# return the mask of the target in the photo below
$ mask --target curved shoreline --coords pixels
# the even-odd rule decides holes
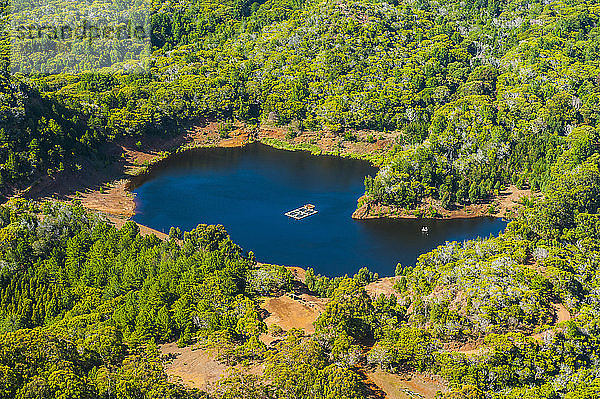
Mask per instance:
[[[104,162],[82,158],[76,164],[81,165],[79,171],[65,171],[49,177],[45,176],[16,196],[36,200],[52,198],[65,201],[79,200],[84,207],[104,214],[111,219],[129,220],[135,213],[136,203],[132,191],[137,185],[136,180],[146,176],[163,161],[174,155],[198,148],[223,147],[242,147],[249,143],[257,141],[274,148],[293,151],[308,151],[314,154],[362,159],[377,167],[391,148],[398,143],[398,133],[375,133],[378,138],[374,140],[374,131],[355,131],[351,133],[352,140],[345,140],[344,136],[328,132],[303,132],[292,138],[285,128],[265,126],[252,130],[243,125],[238,125],[226,137],[222,137],[222,125],[217,121],[206,121],[192,127],[182,134],[166,138],[150,136],[139,138],[126,138],[106,145],[100,149],[98,157]],[[426,215],[432,204],[424,204],[420,211],[410,211],[369,203],[359,205],[351,217],[357,219],[375,219],[379,218],[402,219],[456,219],[482,217],[508,217],[521,196],[531,196],[530,190],[519,190],[512,186],[488,204],[477,204],[449,211],[434,205],[437,215]],[[488,211],[492,202],[497,212],[492,214]],[[364,196],[356,200],[358,204],[365,200]]]
[[[120,178],[109,181],[106,190],[90,189],[78,195],[69,195],[67,199],[80,199],[84,207],[104,213],[108,216],[129,219],[135,214],[135,198],[132,192],[142,179],[149,174],[164,161],[176,154],[181,154],[194,149],[217,147],[225,148],[240,147],[257,141],[277,149],[293,151],[309,151],[316,155],[345,157],[366,160],[375,166],[395,143],[393,134],[372,143],[365,138],[372,133],[365,131],[357,132],[358,140],[350,142],[335,134],[327,132],[305,132],[291,139],[287,138],[285,128],[261,127],[255,132],[251,132],[244,126],[240,126],[224,139],[218,133],[219,123],[214,121],[201,126],[195,126],[183,135],[176,138],[178,144],[166,149],[164,144],[158,149],[134,149],[131,143],[120,144],[127,163]],[[43,198],[49,195],[41,195],[37,198]]]
[[[530,190],[520,189],[513,185],[510,185],[496,196],[487,201],[467,205],[451,210],[443,208],[439,202],[431,199],[427,200],[420,206],[416,209],[409,210],[381,204],[373,203],[364,195],[358,199],[359,205],[351,217],[358,220],[387,218],[388,219],[421,219],[438,220],[461,219],[468,219],[484,217],[491,217],[505,219],[510,219],[521,205],[521,198],[526,197],[531,198],[536,196]]]

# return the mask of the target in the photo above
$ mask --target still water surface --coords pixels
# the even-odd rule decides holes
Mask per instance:
[[[255,142],[243,148],[220,148],[198,149],[179,154],[166,160],[139,181],[134,191],[136,198],[136,214],[133,219],[140,223],[168,233],[170,226],[178,226],[183,230],[190,230],[200,223],[224,225],[233,240],[247,251],[252,250],[261,262],[314,268],[317,272],[331,276],[353,274],[363,265],[383,276],[393,275],[397,263],[414,264],[418,256],[447,241],[471,239],[496,234],[505,228],[506,222],[493,218],[446,220],[353,220],[351,216],[356,207],[356,201],[364,192],[363,177],[377,173],[367,162],[326,156],[314,156],[308,153],[277,150]],[[289,218],[283,214],[306,203],[316,204],[317,214],[298,221]],[[420,231],[423,226],[429,226],[429,233],[425,235]]]

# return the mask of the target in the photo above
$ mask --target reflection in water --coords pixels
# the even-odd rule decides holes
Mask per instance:
[[[331,276],[354,273],[364,265],[381,275],[392,275],[397,263],[414,264],[417,256],[446,241],[467,239],[499,233],[506,225],[504,221],[492,218],[449,220],[369,220],[359,221],[351,219],[358,197],[364,192],[363,182],[365,175],[374,175],[377,171],[366,162],[326,156],[313,156],[307,153],[276,150],[257,143],[242,148],[220,148],[198,149],[179,154],[163,162],[148,175],[138,178],[135,189],[137,206],[134,221],[166,232],[173,225],[189,231],[200,223],[224,225],[234,241],[245,249],[254,251],[258,259],[265,262],[315,268],[317,272]],[[314,203],[320,213],[299,221],[288,218],[283,213],[306,203]],[[421,232],[422,226],[429,226],[428,235]]]

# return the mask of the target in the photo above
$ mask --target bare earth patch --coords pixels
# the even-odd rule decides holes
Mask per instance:
[[[167,375],[170,381],[183,384],[188,387],[210,392],[218,385],[219,380],[230,375],[235,372],[246,374],[262,375],[264,366],[260,364],[255,364],[245,367],[238,365],[230,367],[216,360],[215,355],[212,351],[207,350],[194,345],[181,348],[180,349],[175,342],[161,345],[159,349],[165,360],[163,363]]]
[[[422,373],[412,373],[409,375],[403,375],[388,373],[379,369],[365,373],[368,379],[370,380],[385,393],[385,398],[390,399],[413,399],[417,395],[426,399],[435,399],[437,392],[445,392],[449,390],[447,385],[437,377]]]
[[[202,121],[184,133],[173,137],[157,137],[129,138],[106,144],[93,160],[82,156],[70,170],[42,177],[31,186],[14,194],[18,197],[38,200],[50,198],[66,201],[79,199],[84,207],[104,213],[119,228],[135,213],[135,200],[129,189],[131,177],[142,172],[151,164],[164,158],[166,153],[190,148],[215,146],[228,147],[240,147],[251,141],[274,139],[292,145],[308,144],[324,152],[342,155],[365,156],[384,153],[396,143],[397,133],[378,133],[367,131],[356,131],[350,132],[357,138],[350,141],[344,139],[341,135],[328,132],[305,132],[293,138],[286,138],[287,129],[264,126],[252,132],[240,125],[224,139],[220,134],[221,123],[214,121]],[[160,346],[161,353],[174,358],[165,364],[165,369],[170,378],[181,382],[190,387],[206,389],[228,373],[228,367],[217,361],[209,351],[194,347],[178,348],[175,343]],[[276,324],[284,329],[299,328],[310,334],[315,333],[313,324],[329,300],[305,293],[266,299],[262,306],[269,316],[264,320],[268,326]],[[434,377],[418,374],[407,376],[386,373],[381,370],[365,373],[369,380],[382,390],[387,398],[408,398],[409,392],[414,392],[426,398],[433,398],[438,390],[446,390],[445,385]],[[522,196],[533,196],[528,190],[519,190],[511,186],[490,203],[473,205],[441,215],[446,218],[489,216],[490,205],[494,207],[497,216],[503,217],[514,208]],[[375,206],[361,208],[352,216],[357,218],[386,217],[416,217],[409,213],[398,215],[396,210]],[[367,285],[367,291],[372,296],[397,294],[393,288],[395,278],[389,277]],[[564,306],[557,304],[555,308],[558,322],[570,319],[570,315]],[[139,224],[141,234],[153,234],[165,240],[168,235]],[[298,268],[289,268],[297,280],[304,282],[305,270]],[[278,338],[263,334],[262,342],[269,343]],[[244,372],[260,374],[260,365]]]
[[[162,345],[160,349],[163,355],[171,355],[175,360],[165,363],[165,369],[172,381],[178,381],[189,387],[197,388],[210,391],[220,378],[228,375],[232,369],[215,360],[214,354],[206,350],[192,347],[178,348],[175,343]],[[401,375],[389,373],[381,370],[369,371],[360,369],[359,373],[365,378],[364,382],[371,392],[371,398],[410,399],[417,397],[434,398],[438,391],[446,392],[448,388],[442,379],[436,376],[420,373],[414,373]],[[265,299],[261,306],[269,314],[265,319],[267,326],[278,325],[284,330],[289,330],[293,328],[303,329],[307,335],[314,333],[314,322],[325,308],[330,299],[317,297],[306,293],[299,294],[288,294],[277,297],[270,297]],[[394,278],[383,278],[367,286],[368,293],[373,296],[383,293],[387,295],[395,294],[393,287]],[[261,375],[263,371],[261,364],[257,364],[248,369],[234,368],[246,373]],[[279,338],[264,333],[260,338],[267,346]],[[289,268],[294,273],[296,278],[304,276],[305,272],[302,268]]]
[[[566,321],[571,320],[572,316],[566,307],[561,303],[553,303],[552,306],[554,309],[555,321],[554,325],[558,325],[558,324]],[[538,341],[543,341],[545,337],[552,333],[552,329],[544,331],[538,333],[531,336]]]
[[[348,154],[359,155],[371,155],[379,153],[383,153],[392,148],[397,141],[398,134],[393,132],[378,132],[366,130],[350,130],[348,133],[355,138],[351,140],[346,140],[344,136],[333,132],[325,131],[302,132],[293,138],[286,138],[288,132],[287,128],[276,127],[272,126],[261,126],[256,133],[256,137],[260,140],[267,139],[276,139],[291,145],[309,144],[319,148],[322,152],[341,155]]]
[[[165,371],[172,382],[180,382],[189,387],[206,390],[209,385],[217,382],[218,380],[227,375],[227,366],[216,361],[211,353],[203,349],[197,348],[193,346],[188,346],[183,348],[179,348],[176,343],[169,343],[160,346],[161,354],[175,358],[165,363]]]
[[[140,230],[140,235],[154,235],[163,240],[169,238],[168,234],[159,231],[138,223],[136,223]],[[115,226],[117,228],[121,228],[129,220],[109,215],[108,218]]]
[[[304,283],[306,279],[306,272],[307,271],[302,268],[293,266],[286,266],[286,270],[287,269],[291,272],[294,277],[294,279],[298,281],[299,282]]]
[[[91,209],[110,215],[114,215],[128,218],[134,215],[135,207],[133,196],[127,189],[127,180],[122,179],[107,184],[105,189],[104,186],[102,190],[89,190],[81,195],[81,202],[84,207]]]
[[[386,277],[380,279],[365,286],[365,289],[371,297],[375,298],[383,294],[387,297],[398,294],[393,285],[397,282],[397,277]]]
[[[80,200],[84,207],[101,212],[107,215],[129,218],[135,214],[135,199],[130,191],[131,177],[144,172],[149,165],[158,162],[170,153],[192,148],[217,146],[222,147],[240,147],[252,141],[260,141],[274,139],[293,145],[298,144],[311,144],[326,152],[336,153],[340,155],[363,155],[383,153],[395,143],[396,133],[379,134],[373,142],[367,141],[367,137],[374,134],[368,131],[355,131],[356,141],[347,141],[340,135],[328,132],[304,132],[292,139],[286,139],[287,130],[283,128],[264,126],[251,131],[242,124],[236,125],[233,131],[221,138],[220,130],[222,125],[219,121],[203,120],[183,133],[172,137],[148,136],[141,138],[125,138],[103,145],[94,158],[83,156],[76,160],[67,170],[56,173],[52,176],[43,176],[26,189],[14,192],[13,197],[41,200],[50,198],[63,201]]]
[[[208,390],[220,379],[228,375],[234,369],[245,373],[261,375],[264,367],[258,363],[247,369],[238,366],[231,368],[217,361],[214,353],[194,345],[182,348],[178,347],[176,343],[170,343],[160,346],[160,350],[163,355],[172,359],[165,362],[165,371],[173,382],[180,382],[189,387]],[[266,299],[262,306],[269,314],[265,321],[268,327],[276,323],[285,330],[295,328],[302,329],[308,334],[314,333],[313,323],[324,309],[329,299],[321,298],[306,294],[293,297],[286,295]],[[279,338],[264,333],[260,339],[267,345]]]
[[[572,317],[570,313],[564,305],[560,303],[555,303],[551,305],[554,307],[556,316],[556,324],[566,321],[570,320]]]
[[[497,208],[499,212],[497,216],[502,217],[506,217],[510,215],[511,211],[513,211],[519,207],[520,202],[523,197],[530,198],[540,198],[541,195],[539,193],[535,193],[528,189],[520,189],[512,184],[504,191],[500,193],[500,194],[495,200],[497,203]]]
[[[326,306],[328,299],[316,297],[308,294],[302,294],[293,298],[289,295],[284,295],[279,297],[267,298],[261,307],[267,311],[269,315],[264,320],[268,327],[276,325],[287,331],[293,328],[304,330],[306,334],[313,334],[315,331],[313,324]],[[261,339],[264,343],[269,344],[277,338],[263,333]]]

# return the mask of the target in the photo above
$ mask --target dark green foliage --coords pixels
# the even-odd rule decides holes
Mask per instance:
[[[120,397],[170,397],[183,389],[167,383],[158,354],[151,352],[154,342],[177,340],[188,345],[193,338],[223,332],[242,343],[266,329],[257,312],[257,306],[246,291],[246,276],[251,274],[252,263],[242,256],[240,248],[233,244],[222,227],[201,225],[184,236],[181,245],[173,240],[162,242],[154,236],[141,236],[137,224],[129,221],[119,230],[77,207],[46,203],[38,214],[35,206],[31,208],[23,201],[0,209],[1,229],[0,325],[3,331],[13,332],[0,335],[0,368],[10,384],[0,388],[11,397],[29,397],[43,391],[47,397],[59,397],[58,392],[67,388],[76,390],[71,397],[103,397],[110,389]],[[140,367],[147,371],[141,374],[134,370]]]
[[[346,278],[341,280],[338,286],[334,291],[330,301],[325,310],[319,317],[315,323],[316,332],[324,332],[344,335],[359,341],[365,341],[373,338],[377,322],[374,313],[374,308],[371,299],[364,289],[353,279]]]
[[[370,272],[367,267],[362,267],[359,271],[353,278],[355,280],[361,285],[366,285],[379,279],[379,277],[377,273]]]
[[[395,329],[391,329],[387,331],[385,336],[372,348],[368,354],[368,362],[380,365],[383,368],[390,371],[415,370],[424,370],[434,364],[433,352],[436,349],[430,336],[426,331],[416,328],[406,326]]]
[[[313,291],[319,295],[326,297],[330,297],[339,284],[342,278],[340,277],[336,277],[332,279],[326,276],[318,275],[314,275],[314,269],[308,268],[306,272],[305,283],[309,290]]]
[[[366,393],[355,368],[366,362],[399,372],[429,371],[442,375],[453,389],[444,398],[598,398],[599,347],[600,169],[598,121],[600,117],[600,44],[598,8],[595,2],[423,1],[286,1],[196,0],[165,6],[156,2],[152,20],[153,59],[147,73],[103,75],[89,73],[10,77],[5,58],[0,76],[0,189],[4,194],[38,176],[72,168],[76,156],[92,156],[100,144],[119,137],[171,133],[200,117],[223,120],[219,134],[227,138],[235,120],[288,126],[288,140],[304,130],[327,130],[355,142],[354,129],[373,129],[366,140],[371,143],[384,130],[394,146],[376,176],[365,178],[366,200],[411,210],[431,199],[446,209],[486,201],[510,184],[541,192],[540,199],[523,200],[523,209],[499,237],[443,245],[420,257],[415,265],[397,266],[396,296],[371,298],[363,287],[378,277],[362,268],[354,278],[321,276],[308,269],[305,283],[311,291],[332,299],[317,321],[311,338],[290,330],[268,353],[257,338],[265,329],[255,296],[272,295],[292,288],[291,273],[282,266],[255,266],[253,254],[245,258],[221,226],[201,226],[186,234],[173,227],[166,242],[141,234],[133,222],[118,230],[78,207],[44,204],[41,209],[21,201],[0,208],[0,355],[0,397],[160,398],[196,396],[167,381],[155,348],[157,342],[176,341],[183,347],[199,337],[211,337],[233,361],[266,360],[265,378],[234,375],[221,382],[219,395],[224,398],[362,398]],[[445,350],[449,345],[483,340],[482,351],[467,356]],[[574,318],[553,328],[559,303]],[[531,335],[548,330],[539,340]],[[0,50],[9,53],[5,39]]]
[[[512,2],[464,2],[446,0],[434,6],[421,2],[407,4],[387,1],[348,2],[342,7],[327,1],[306,2],[299,0],[258,2],[194,0],[167,7],[155,3],[152,15],[153,60],[147,73],[103,75],[89,73],[37,76],[23,81],[3,75],[2,82],[6,116],[0,123],[8,146],[1,154],[3,186],[32,176],[34,172],[48,173],[68,166],[74,155],[95,149],[98,143],[117,137],[174,131],[188,121],[203,117],[298,125],[309,130],[326,129],[346,135],[346,139],[355,140],[347,127],[394,131],[398,147],[377,176],[365,184],[370,200],[403,207],[415,207],[426,197],[434,197],[445,207],[487,199],[508,183],[542,189],[550,180],[550,166],[570,141],[564,137],[578,129],[595,129],[598,118],[597,19],[593,4],[577,0],[567,6],[534,2],[526,6]],[[223,136],[228,134],[229,121],[220,129]]]

